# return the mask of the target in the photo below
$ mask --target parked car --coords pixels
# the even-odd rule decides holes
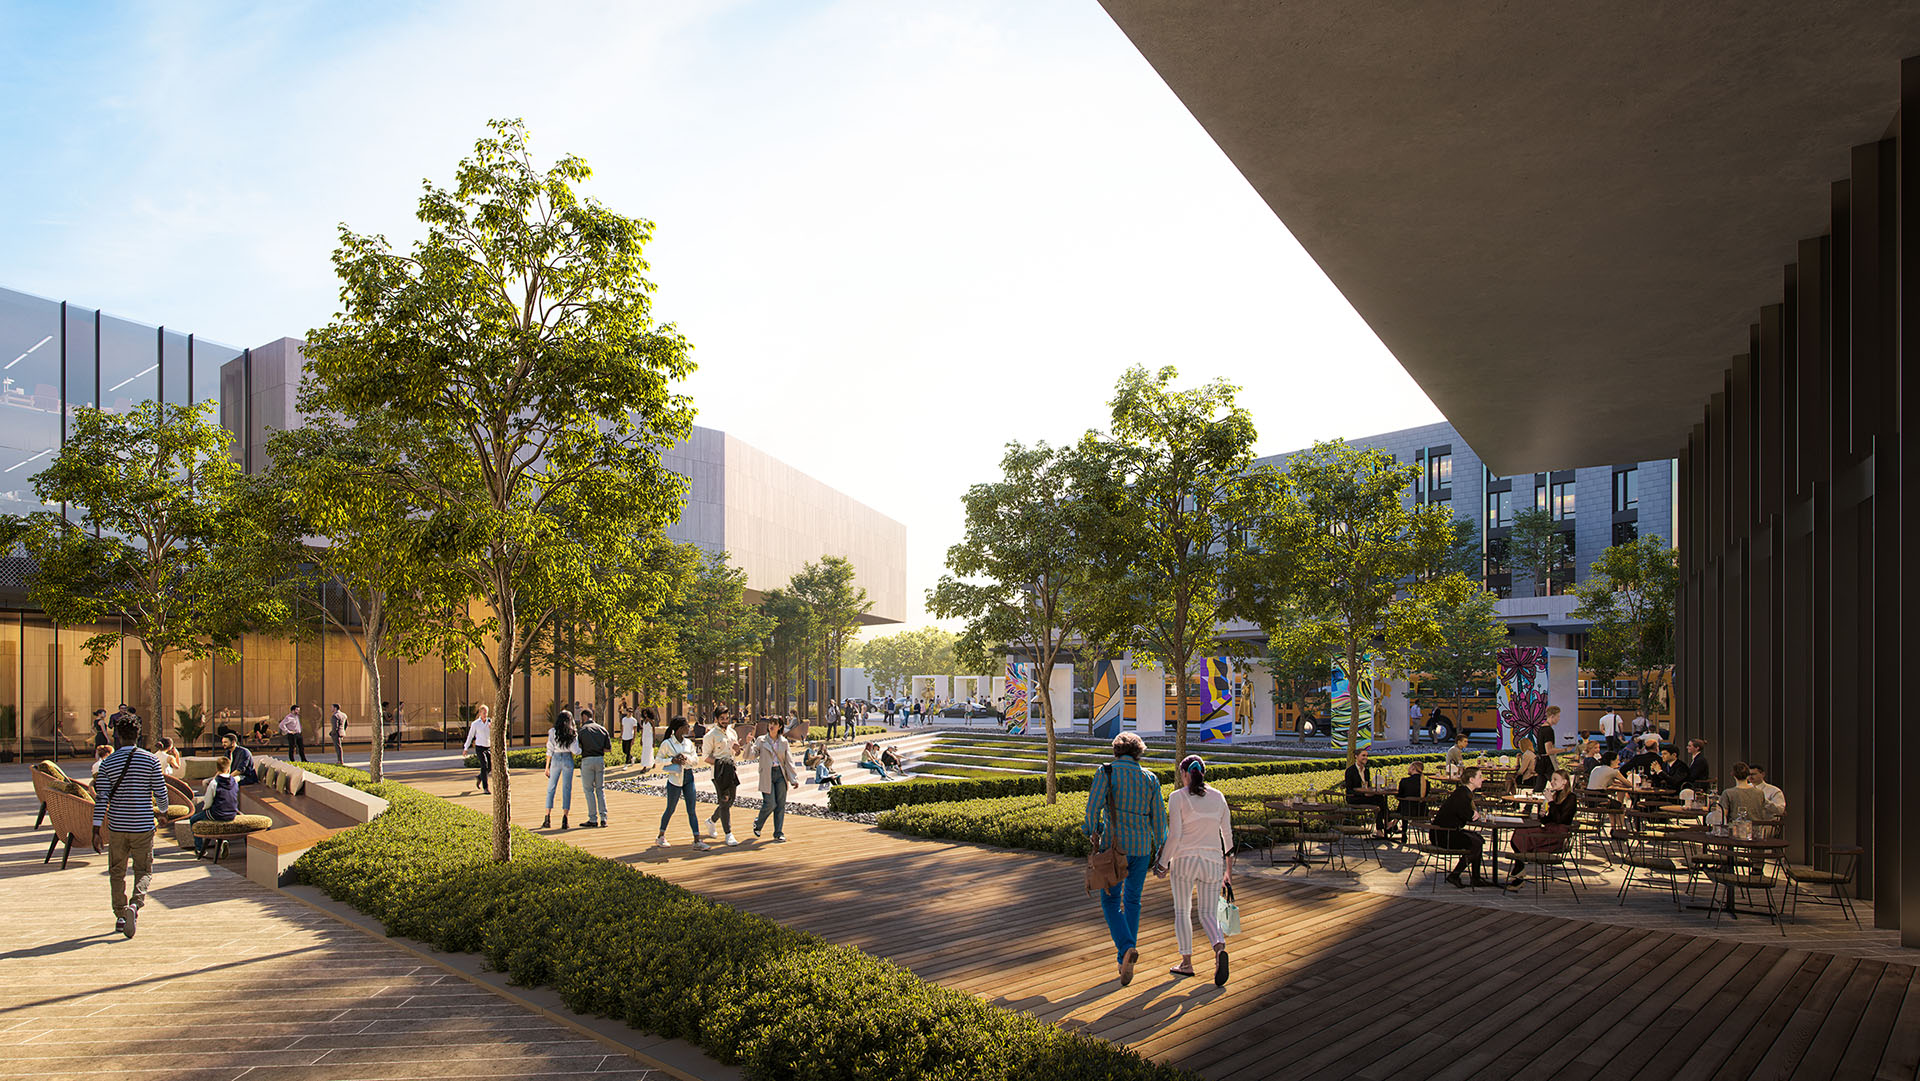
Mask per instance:
[[[940,711],[938,715],[945,718],[963,718],[1004,720],[1004,713],[991,705],[985,705],[960,703],[948,706]]]

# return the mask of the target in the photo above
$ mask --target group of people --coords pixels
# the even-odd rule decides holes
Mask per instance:
[[[1181,959],[1168,970],[1176,978],[1193,976],[1192,909],[1197,897],[1201,924],[1214,953],[1214,983],[1223,986],[1229,975],[1229,956],[1217,915],[1223,891],[1230,888],[1234,845],[1230,809],[1223,793],[1205,783],[1206,765],[1199,755],[1188,755],[1177,765],[1177,787],[1163,805],[1159,778],[1139,763],[1146,744],[1136,733],[1124,732],[1112,742],[1113,760],[1096,771],[1088,796],[1083,825],[1090,844],[1115,846],[1125,857],[1126,875],[1100,892],[1100,903],[1116,952],[1119,983],[1131,983],[1139,957],[1138,933],[1145,879],[1149,873],[1171,882],[1175,913],[1176,947]]]

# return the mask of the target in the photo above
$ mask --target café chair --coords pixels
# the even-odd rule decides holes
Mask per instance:
[[[1864,848],[1858,845],[1838,847],[1817,843],[1813,845],[1816,863],[1812,865],[1787,864],[1786,873],[1789,882],[1788,903],[1788,918],[1795,918],[1798,904],[1803,896],[1808,904],[1840,907],[1847,919],[1859,926],[1858,915],[1846,891],[1854,882],[1860,861],[1864,856]],[[1804,887],[1826,887],[1832,892],[1824,897],[1812,893]],[[1826,854],[1825,867],[1819,866],[1822,851]]]

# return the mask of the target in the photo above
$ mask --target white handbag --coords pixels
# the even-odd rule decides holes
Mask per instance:
[[[1240,910],[1234,900],[1232,885],[1228,883],[1223,885],[1223,890],[1216,903],[1216,926],[1223,936],[1239,934],[1241,930]]]

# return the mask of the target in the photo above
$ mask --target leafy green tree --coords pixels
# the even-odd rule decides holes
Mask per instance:
[[[1360,672],[1361,658],[1378,639],[1382,658],[1399,670],[1440,634],[1427,600],[1437,584],[1466,578],[1455,574],[1430,579],[1429,570],[1455,547],[1451,512],[1439,505],[1412,504],[1405,498],[1417,467],[1398,464],[1384,450],[1356,448],[1338,440],[1319,444],[1289,460],[1285,474],[1286,506],[1284,513],[1265,516],[1255,523],[1261,552],[1281,565],[1293,586],[1283,611],[1289,620],[1261,619],[1271,635],[1286,643],[1286,654],[1301,658],[1318,648],[1342,659],[1346,673]],[[1350,761],[1358,750],[1350,738],[1347,753]]]
[[[1591,566],[1588,581],[1572,588],[1580,603],[1573,616],[1593,622],[1586,641],[1589,661],[1599,679],[1610,679],[1620,672],[1633,672],[1639,680],[1639,705],[1651,717],[1671,700],[1671,685],[1675,656],[1675,628],[1678,572],[1677,552],[1659,536],[1645,535],[1630,543],[1607,548]]]
[[[824,555],[818,563],[808,563],[792,578],[788,589],[810,607],[809,640],[817,649],[819,679],[816,698],[817,716],[823,717],[832,697],[841,656],[852,635],[860,625],[860,618],[872,608],[865,589],[854,585],[855,567],[844,557]]]
[[[1222,380],[1184,391],[1172,388],[1178,371],[1166,366],[1154,374],[1136,365],[1121,377],[1111,404],[1111,434],[1089,433],[1076,452],[1083,480],[1081,495],[1102,517],[1087,533],[1099,601],[1086,616],[1093,640],[1131,647],[1136,658],[1158,662],[1177,685],[1186,686],[1193,661],[1207,649],[1233,650],[1216,635],[1217,624],[1256,611],[1262,593],[1285,586],[1285,570],[1269,559],[1263,566],[1280,577],[1261,579],[1261,564],[1248,542],[1251,527],[1277,511],[1280,488],[1275,472],[1254,466],[1255,429],[1250,413],[1235,401],[1238,388]],[[1176,758],[1185,755],[1190,696],[1180,694],[1176,714]]]
[[[1089,483],[1104,487],[1106,461],[1071,448],[1011,443],[1002,458],[1000,480],[973,485],[962,498],[967,518],[963,539],[947,551],[947,573],[928,594],[928,608],[939,617],[965,619],[963,654],[1020,652],[1034,662],[1047,739],[1046,800],[1055,802],[1057,762],[1056,708],[1051,696],[1052,673],[1069,644],[1086,635],[1100,590],[1089,570],[1101,524],[1096,501],[1084,493]]]
[[[247,631],[281,627],[290,617],[285,577],[292,566],[278,532],[246,498],[243,474],[231,455],[229,435],[213,420],[209,402],[187,407],[148,400],[122,415],[88,407],[76,411],[64,445],[32,482],[43,504],[68,506],[70,515],[51,510],[0,519],[0,551],[22,544],[34,563],[28,577],[27,597],[57,623],[71,627],[118,620],[115,629],[94,634],[83,643],[89,664],[103,664],[123,637],[139,641],[147,659],[147,695],[140,742],[150,748],[163,723],[163,677],[170,659],[239,658],[235,643]]]
[[[398,448],[384,436],[382,417],[371,412],[351,426],[327,415],[313,417],[300,428],[274,434],[268,441],[269,469],[256,481],[259,496],[273,501],[292,533],[288,541],[311,540],[300,553],[302,570],[292,595],[307,622],[333,627],[354,648],[368,677],[367,717],[380,718],[383,695],[381,661],[391,653],[410,661],[434,653],[464,660],[472,640],[466,583],[443,564],[424,537],[426,522],[403,489],[376,479],[393,467]],[[383,777],[384,731],[372,732],[369,772],[377,780]]]
[[[764,638],[773,630],[773,619],[745,598],[747,572],[730,565],[726,552],[708,553],[698,565],[683,597],[669,610],[678,632],[678,652],[687,664],[689,696],[701,708],[717,704],[737,704],[744,690],[739,681],[741,662],[758,655]]]
[[[884,695],[906,694],[910,689],[909,680],[915,674],[939,674],[953,672],[955,664],[955,634],[936,627],[925,627],[861,641],[849,647],[846,658],[848,665],[863,667],[875,691]]]
[[[401,488],[426,518],[425,535],[486,605],[493,649],[485,656],[495,681],[493,838],[495,859],[510,859],[510,797],[505,750],[515,679],[557,617],[607,613],[639,592],[658,597],[670,586],[646,560],[648,546],[680,513],[686,484],[661,461],[661,452],[690,430],[693,407],[671,384],[691,372],[690,345],[672,326],[655,323],[644,252],[653,225],[581,197],[574,188],[591,175],[585,161],[568,155],[543,172],[531,160],[526,129],[518,121],[497,121],[459,166],[451,189],[428,183],[416,210],[426,235],[404,256],[382,236],[343,231],[334,259],[344,310],[309,338],[310,376],[300,402],[306,414],[337,412],[349,421],[379,410],[412,442],[380,481]]]
[[[1465,688],[1493,672],[1495,654],[1510,639],[1506,626],[1497,616],[1496,597],[1477,579],[1456,571],[1428,581],[1408,594],[1410,603],[1394,608],[1388,637],[1403,644],[1398,664],[1427,696],[1451,702],[1458,717]]]
[[[783,714],[789,709],[804,703],[808,660],[808,642],[812,633],[814,618],[812,606],[789,588],[777,588],[766,591],[761,604],[762,610],[773,620],[773,628],[769,636],[768,647],[771,689],[778,699],[776,712]]]
[[[595,716],[612,719],[612,708],[622,695],[630,694],[644,705],[649,690],[684,686],[687,667],[679,652],[679,629],[670,610],[685,594],[704,555],[696,545],[676,543],[656,535],[642,557],[647,573],[625,579],[628,593],[613,604],[597,604],[584,611],[569,611],[557,616],[534,651],[531,663],[536,668],[570,671],[593,679]]]
[[[1529,572],[1539,590],[1537,596],[1552,596],[1555,574],[1570,561],[1572,533],[1560,530],[1550,511],[1543,508],[1533,508],[1515,514],[1508,540],[1513,567]]]

